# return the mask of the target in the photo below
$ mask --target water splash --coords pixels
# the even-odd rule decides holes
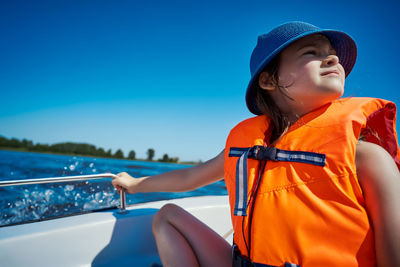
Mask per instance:
[[[19,186],[0,188],[0,225],[6,225],[35,220],[40,220],[81,213],[104,208],[115,207],[119,205],[119,196],[112,186],[109,179],[66,183]],[[125,171],[136,177],[153,175],[176,169],[189,167],[184,165],[109,159],[102,159],[31,153],[0,151],[0,180],[10,180],[49,177],[68,176],[83,174],[103,173],[107,172],[114,173]],[[130,204],[189,196],[217,194],[226,194],[225,186],[223,182],[216,183],[187,193],[151,193],[127,195],[127,204]]]

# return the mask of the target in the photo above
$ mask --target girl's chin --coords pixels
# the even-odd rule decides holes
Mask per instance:
[[[335,93],[339,93],[343,94],[344,90],[344,84],[341,80],[337,79],[333,79],[331,80],[323,86],[322,87],[321,89],[324,91]]]
[[[336,98],[338,98],[342,96],[344,92],[344,89],[342,85],[338,86],[331,86],[323,88],[323,89],[321,92],[321,97],[325,97],[329,98],[331,97],[335,99]]]

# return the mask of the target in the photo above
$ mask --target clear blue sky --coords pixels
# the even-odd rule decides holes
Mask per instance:
[[[207,160],[222,151],[229,130],[238,122],[253,115],[246,108],[244,94],[250,76],[249,59],[256,42],[257,36],[286,21],[302,20],[324,28],[340,29],[351,35],[358,43],[358,59],[355,67],[346,82],[346,96],[372,96],[391,100],[400,106],[400,96],[398,83],[400,58],[399,47],[400,40],[399,19],[400,10],[398,1],[271,1],[222,1],[214,0],[192,1],[143,1],[83,1],[64,0],[40,1],[18,1],[6,0],[0,2],[0,134],[6,137],[23,138],[49,144],[66,141],[90,143],[108,149],[122,148],[125,154],[133,148],[139,157],[146,157],[147,148],[155,148],[157,159],[165,153],[183,160]]]

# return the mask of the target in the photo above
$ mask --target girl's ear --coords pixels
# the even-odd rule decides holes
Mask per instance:
[[[271,81],[271,77],[269,73],[265,72],[262,72],[259,76],[258,82],[260,87],[261,88],[265,90],[269,90],[270,91],[275,90],[275,86],[274,85]]]

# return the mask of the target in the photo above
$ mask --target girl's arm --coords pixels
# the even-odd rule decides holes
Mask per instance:
[[[147,192],[174,192],[189,191],[222,179],[224,174],[224,150],[218,156],[206,162],[193,167],[172,171],[158,175],[139,178],[133,178],[125,172],[118,174],[118,178],[115,178],[112,182],[113,186],[119,191],[122,189],[130,193]]]
[[[400,266],[400,173],[394,161],[387,151],[380,146],[370,143],[361,141],[357,144],[356,155],[356,159],[357,175],[365,197],[366,208],[373,226],[375,238],[376,254],[378,266]]]

